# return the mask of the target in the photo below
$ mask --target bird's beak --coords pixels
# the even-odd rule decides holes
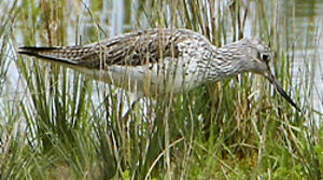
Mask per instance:
[[[291,98],[283,89],[280,84],[276,79],[274,75],[272,73],[267,63],[267,71],[265,75],[266,78],[272,83],[279,93],[281,95],[298,111],[301,112],[301,111],[294,101]]]

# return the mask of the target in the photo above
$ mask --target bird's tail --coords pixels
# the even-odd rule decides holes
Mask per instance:
[[[49,60],[58,61],[62,63],[73,64],[78,64],[79,59],[83,57],[84,55],[84,48],[80,48],[79,46],[72,46],[68,47],[19,47],[18,53],[27,55],[41,58]]]

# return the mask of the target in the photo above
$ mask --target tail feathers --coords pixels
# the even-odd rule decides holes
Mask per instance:
[[[73,51],[62,47],[19,47],[18,53],[27,55],[41,58],[49,60],[58,61],[64,63],[73,64],[77,64],[77,57],[75,56],[71,56],[71,54],[76,54],[72,52]]]

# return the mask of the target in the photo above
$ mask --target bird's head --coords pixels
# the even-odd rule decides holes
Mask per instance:
[[[263,75],[267,79],[272,83],[280,94],[294,107],[299,111],[300,110],[294,101],[287,94],[283,89],[280,84],[272,73],[269,64],[273,56],[273,54],[271,50],[266,44],[259,40],[253,39],[246,39],[246,38],[228,45],[223,47],[225,49],[232,52],[232,59],[236,59],[237,66],[239,66],[241,72],[252,72]]]
[[[221,48],[222,51],[228,55],[226,59],[230,59],[235,62],[238,68],[239,68],[240,72],[253,72],[259,74],[265,75],[268,71],[270,71],[269,67],[269,63],[272,58],[272,52],[271,50],[266,44],[259,40],[255,39],[248,39],[246,38],[227,45]]]

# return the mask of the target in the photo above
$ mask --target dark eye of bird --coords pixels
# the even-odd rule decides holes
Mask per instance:
[[[259,59],[265,61],[265,62],[269,61],[269,57],[270,58],[268,54],[263,54],[258,52],[257,54],[258,58]]]
[[[269,59],[269,55],[265,54],[262,54],[262,58],[264,61],[268,61]]]

